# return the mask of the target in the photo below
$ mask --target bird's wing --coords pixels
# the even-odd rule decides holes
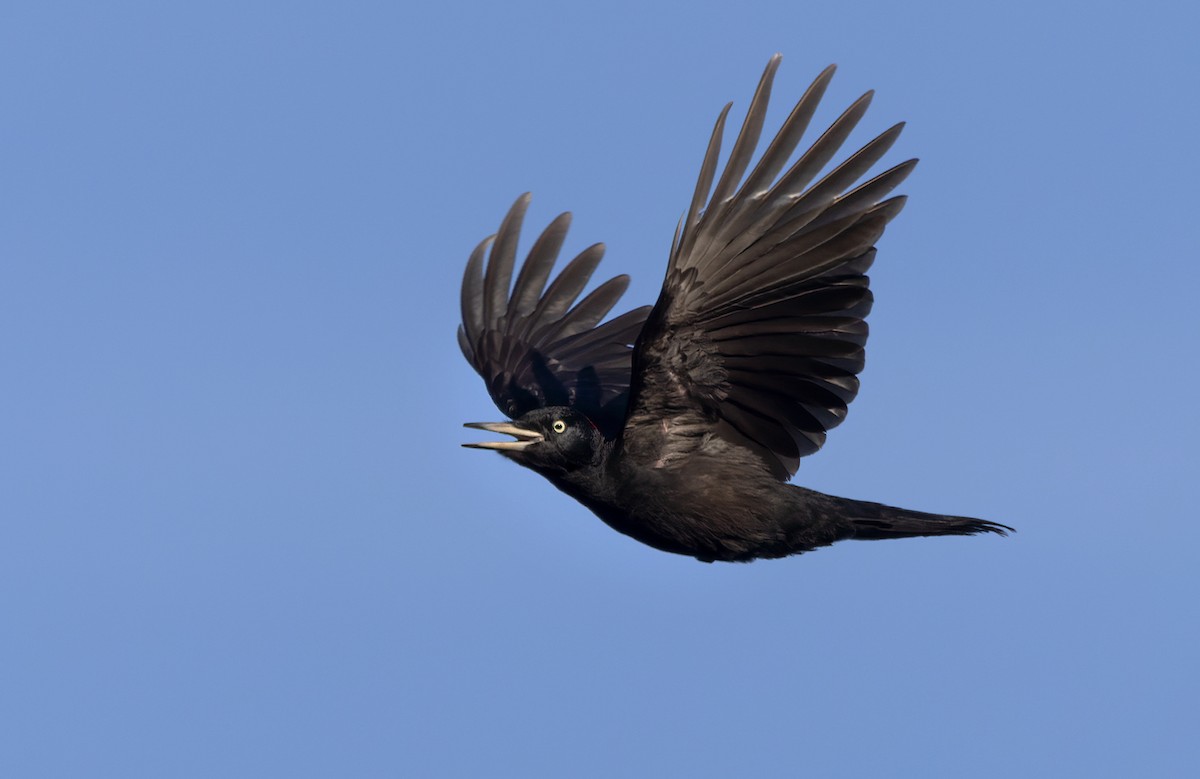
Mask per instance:
[[[575,304],[603,255],[604,246],[598,243],[584,250],[568,264],[547,288],[546,284],[570,224],[569,212],[555,218],[537,239],[510,290],[519,231],[531,196],[524,194],[516,200],[495,235],[483,240],[470,255],[461,290],[462,321],[457,339],[465,357],[486,382],[490,396],[502,412],[514,419],[535,408],[553,405],[571,406],[587,415],[598,427],[615,435],[625,417],[630,375],[631,347],[651,307],[637,308],[599,325],[628,287],[629,276],[618,276],[602,284]]]
[[[728,104],[721,112],[707,150],[691,204],[677,231],[661,294],[636,343],[629,413],[622,436],[643,445],[655,434],[658,449],[685,448],[687,436],[715,435],[756,452],[779,479],[791,478],[803,457],[820,449],[829,430],[841,422],[857,392],[867,333],[865,318],[873,301],[865,274],[875,256],[874,244],[904,204],[903,197],[887,197],[917,163],[913,159],[856,184],[893,144],[904,125],[890,128],[817,179],[866,110],[871,92],[854,102],[781,176],[833,74],[833,65],[818,75],[754,167],[746,174],[761,132],[773,78],[781,58],[776,54],[767,66],[727,162],[713,189]]]

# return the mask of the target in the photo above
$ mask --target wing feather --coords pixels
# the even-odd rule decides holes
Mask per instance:
[[[792,476],[801,458],[821,448],[827,432],[841,422],[858,391],[872,297],[866,276],[887,223],[903,209],[904,197],[888,197],[916,165],[912,159],[859,183],[893,146],[904,127],[901,122],[884,131],[822,175],[867,112],[871,91],[855,101],[788,166],[834,73],[831,65],[810,86],[753,168],[750,163],[762,132],[769,96],[780,58],[777,54],[767,65],[723,171],[716,171],[729,105],[721,111],[704,156],[693,198],[676,234],[660,297],[642,328],[635,347],[628,416],[620,436],[627,447],[695,450],[694,444],[671,436],[715,435],[758,454],[766,468],[782,480]]]
[[[539,235],[512,284],[518,238],[530,197],[526,194],[519,197],[505,217],[496,235],[482,241],[471,254],[464,273],[461,293],[462,323],[456,336],[464,356],[484,380],[498,409],[513,419],[536,408],[551,405],[570,405],[590,417],[603,430],[614,436],[626,414],[632,348],[651,307],[636,308],[601,324],[626,290],[630,278],[621,275],[602,283],[576,303],[604,254],[603,244],[595,244],[579,254],[550,282],[550,276],[570,224],[570,214],[561,214]]]

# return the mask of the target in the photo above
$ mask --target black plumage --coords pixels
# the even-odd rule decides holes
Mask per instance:
[[[905,205],[903,196],[888,197],[917,164],[912,159],[858,184],[892,146],[904,125],[891,127],[818,179],[865,112],[872,93],[859,97],[791,166],[787,166],[835,70],[831,65],[813,82],[753,168],[749,167],[761,133],[774,74],[781,57],[769,61],[723,171],[716,173],[729,103],[718,116],[689,209],[677,229],[658,301],[599,324],[626,290],[628,276],[612,278],[575,303],[604,254],[602,244],[585,249],[546,287],[569,224],[568,213],[556,218],[537,239],[513,284],[516,243],[530,196],[519,197],[495,234],[481,243],[470,256],[463,282],[460,346],[510,423],[471,423],[466,426],[511,435],[517,440],[465,445],[496,450],[540,474],[588,507],[615,529],[659,549],[705,560],[744,561],[799,553],[840,540],[1007,532],[1008,526],[972,518],[923,513],[827,495],[788,484],[803,457],[818,451],[857,393],[872,299],[866,274],[886,225]]]

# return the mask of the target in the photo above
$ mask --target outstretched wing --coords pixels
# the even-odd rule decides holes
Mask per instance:
[[[677,231],[662,291],[636,345],[629,415],[622,436],[636,446],[659,448],[658,459],[690,449],[689,437],[713,434],[756,452],[779,479],[791,478],[803,457],[820,449],[829,430],[841,422],[858,390],[872,298],[865,273],[875,257],[874,244],[905,203],[902,197],[884,199],[912,170],[917,160],[907,161],[861,184],[854,186],[894,143],[904,125],[891,127],[812,184],[866,111],[871,92],[854,102],[781,176],[833,74],[833,65],[822,72],[808,89],[750,173],[745,175],[761,134],[772,81],[782,57],[774,55],[767,66],[724,169],[713,187],[728,105],[721,112],[707,150],[690,208]]]
[[[510,291],[518,238],[530,194],[519,196],[502,222],[497,234],[482,241],[470,255],[461,290],[462,321],[457,338],[464,355],[485,381],[493,401],[504,414],[514,419],[533,409],[553,405],[571,406],[587,415],[599,427],[614,436],[625,416],[630,374],[631,348],[651,307],[637,308],[598,326],[626,290],[630,277],[622,275],[603,283],[575,304],[603,255],[604,244],[594,244],[574,258],[549,286],[545,287],[571,221],[569,212],[554,219],[535,242]]]

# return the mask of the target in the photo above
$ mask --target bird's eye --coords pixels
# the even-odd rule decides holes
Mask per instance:
[[[552,425],[552,430],[556,433],[561,433],[565,432],[567,425],[563,420],[555,420]]]

